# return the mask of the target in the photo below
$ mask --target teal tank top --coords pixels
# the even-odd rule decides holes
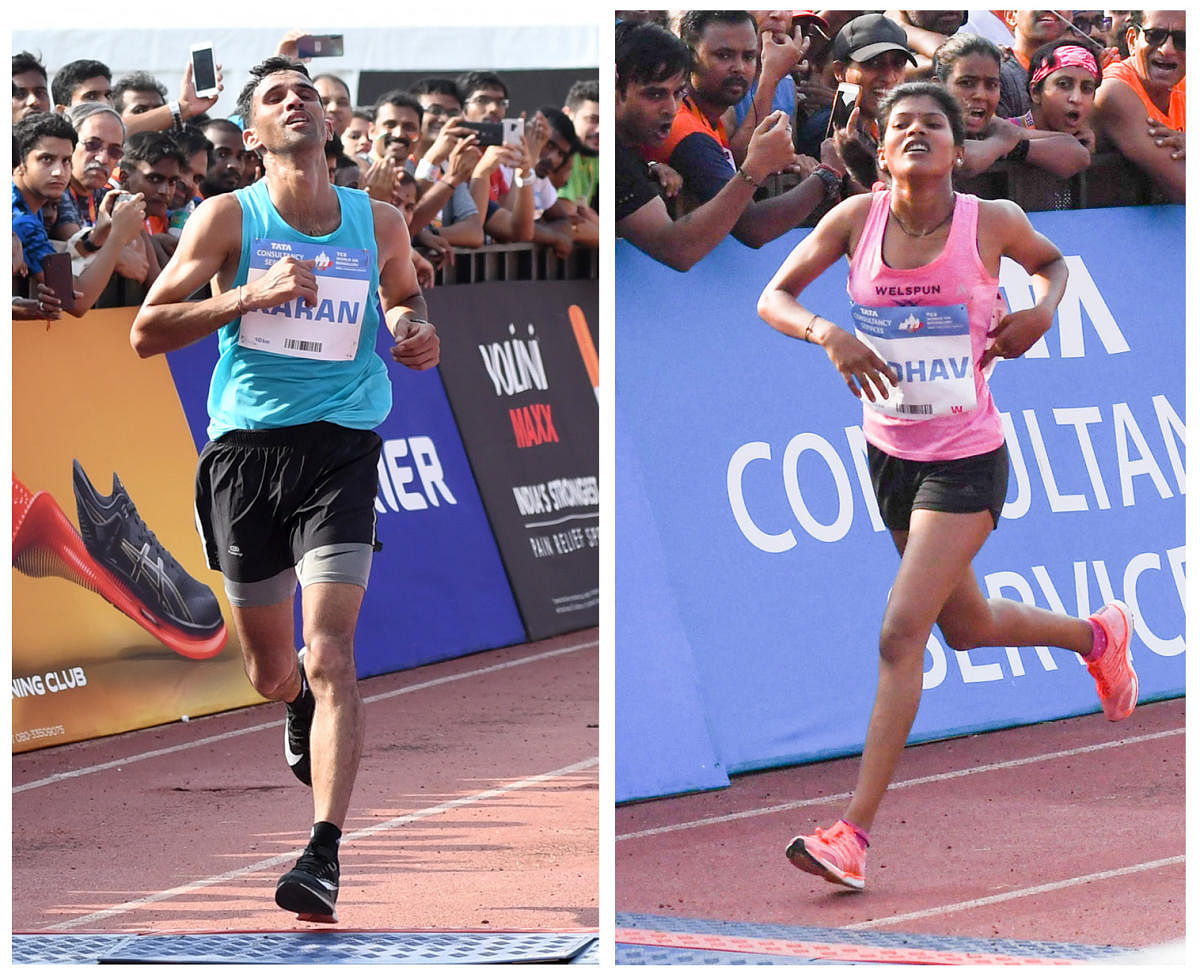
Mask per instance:
[[[265,179],[234,193],[242,208],[241,254],[234,287],[254,280],[285,254],[317,261],[318,305],[310,308],[298,299],[272,309],[251,311],[218,330],[218,360],[210,383],[208,435],[212,440],[233,429],[260,429],[299,425],[321,420],[356,429],[374,429],[390,412],[392,396],[386,365],[375,351],[377,330],[384,318],[378,297],[379,273],[370,199],[364,191],[334,186],[341,206],[341,225],[329,235],[312,237],[295,230],[282,219],[271,202]]]

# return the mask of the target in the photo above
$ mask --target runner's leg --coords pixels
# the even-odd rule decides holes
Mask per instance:
[[[300,693],[300,680],[294,636],[294,596],[275,604],[259,606],[231,606],[232,616],[242,648],[246,673],[256,692],[270,700],[288,702],[295,699]]]
[[[994,527],[990,511],[961,514],[916,508],[912,513],[908,533],[894,533],[902,558],[883,619],[880,638],[880,660],[878,684],[854,793],[844,817],[864,831],[869,831],[914,722],[922,690],[925,646],[931,631],[946,602],[959,586],[972,560]]]
[[[316,706],[310,738],[310,750],[315,822],[329,822],[341,828],[344,824],[361,754],[365,725],[365,713],[359,692],[354,655],[354,633],[365,588],[355,584],[332,582],[313,582],[303,588],[302,599],[306,675],[316,701]]]

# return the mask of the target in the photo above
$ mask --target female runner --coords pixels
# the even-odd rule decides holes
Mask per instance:
[[[863,430],[879,509],[902,557],[881,626],[878,685],[855,790],[842,818],[830,828],[794,838],[785,851],[794,866],[836,883],[862,890],[868,833],[913,724],[921,693],[925,646],[935,622],[951,648],[963,650],[983,646],[1054,646],[1080,653],[1095,679],[1105,714],[1111,721],[1126,718],[1136,705],[1138,685],[1129,652],[1131,615],[1116,601],[1084,620],[1017,602],[983,597],[970,563],[998,521],[1007,492],[1008,463],[1000,417],[989,392],[985,371],[992,359],[1018,357],[1049,329],[1068,274],[1060,251],[1032,227],[1020,207],[1006,200],[987,201],[952,191],[952,174],[963,158],[963,123],[955,98],[935,83],[919,82],[899,85],[881,103],[878,120],[883,132],[878,161],[891,187],[848,199],[827,214],[784,263],[762,294],[757,308],[762,318],[786,335],[821,345],[855,397],[864,400]],[[847,331],[801,305],[796,296],[844,254],[851,262],[848,283],[854,331]],[[998,286],[999,264],[1006,254],[1032,275],[1036,305],[1004,316]],[[892,366],[919,359],[931,365],[924,381],[900,378]],[[963,364],[958,371],[937,364]]]

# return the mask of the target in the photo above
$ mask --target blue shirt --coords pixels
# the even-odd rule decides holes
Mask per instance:
[[[239,344],[242,317],[236,317],[218,331],[219,357],[212,376],[208,401],[210,420],[208,434],[212,440],[233,429],[261,429],[300,425],[322,420],[357,429],[373,429],[389,414],[392,399],[387,367],[375,351],[376,332],[384,318],[378,299],[379,273],[371,200],[364,191],[334,186],[341,206],[341,223],[331,234],[315,237],[303,234],[286,223],[271,202],[265,179],[234,192],[242,209],[241,255],[233,287],[246,284],[257,241],[351,249],[368,252],[369,268],[355,356],[348,360],[311,359],[252,348]]]
[[[12,229],[21,241],[26,264],[31,274],[39,274],[42,270],[42,260],[56,250],[51,243],[41,218],[41,211],[31,211],[14,181],[12,195]]]

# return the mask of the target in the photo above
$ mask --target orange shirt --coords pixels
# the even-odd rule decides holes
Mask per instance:
[[[684,95],[667,137],[661,145],[651,148],[643,148],[643,154],[648,161],[667,163],[678,144],[688,136],[698,132],[705,134],[717,141],[727,151],[730,144],[723,124],[720,119],[715,127],[707,119],[689,96]]]
[[[1179,132],[1185,131],[1186,121],[1186,77],[1171,89],[1168,113],[1165,114],[1156,106],[1147,93],[1133,63],[1134,57],[1109,64],[1103,71],[1104,80],[1114,79],[1125,84],[1139,97],[1149,116]]]

